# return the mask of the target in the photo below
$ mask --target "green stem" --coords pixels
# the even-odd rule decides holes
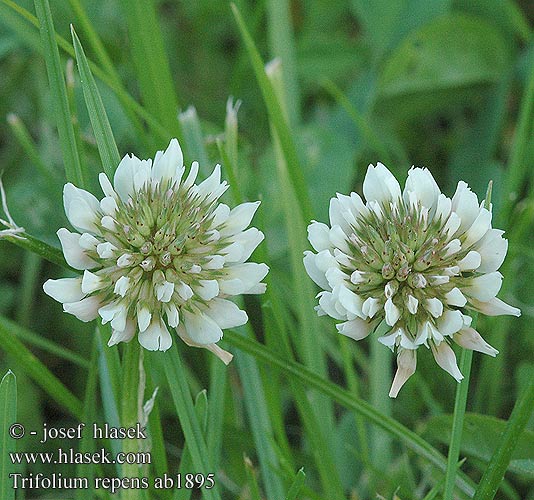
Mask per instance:
[[[169,351],[160,355],[163,359],[164,368],[169,387],[188,448],[191,457],[195,472],[205,474],[214,473],[209,462],[209,456],[201,426],[196,415],[188,383],[187,373],[175,345]],[[202,495],[205,500],[220,500],[220,496],[217,485],[217,478],[215,478],[215,486],[211,489],[202,489]]]
[[[352,410],[361,415],[374,425],[385,430],[421,457],[426,459],[440,470],[446,471],[446,461],[442,454],[417,434],[394,419],[380,413],[368,403],[356,397],[348,391],[340,387],[332,382],[321,377],[301,364],[292,360],[281,357],[262,345],[231,330],[226,330],[224,339],[232,345],[252,355],[261,362],[281,371],[285,376],[301,383],[308,387],[316,389],[348,409]],[[460,489],[468,495],[474,495],[474,487],[471,481],[464,475],[460,474],[456,481]]]
[[[460,371],[464,374],[464,379],[458,384],[456,394],[452,430],[448,456],[444,494],[443,500],[453,500],[453,495],[458,461],[459,457],[463,426],[468,393],[473,351],[468,349],[463,349],[460,362]]]
[[[514,408],[506,426],[502,440],[492,457],[488,466],[485,471],[474,496],[473,500],[493,500],[503,478],[518,440],[527,423],[530,416],[534,408],[534,378],[530,377],[528,385],[521,395]]]
[[[139,422],[139,393],[140,371],[140,346],[138,342],[134,340],[125,346],[123,361],[123,376],[121,418],[121,425],[126,428],[135,427]],[[122,464],[122,477],[138,477],[141,471],[139,464]],[[123,453],[136,453],[140,451],[139,443],[137,439],[124,439],[122,447]],[[124,489],[121,494],[121,500],[134,500],[140,498],[140,490],[133,489]]]

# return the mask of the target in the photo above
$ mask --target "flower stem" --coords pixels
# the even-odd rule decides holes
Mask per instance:
[[[209,455],[200,424],[196,415],[186,373],[182,361],[178,352],[176,346],[172,346],[166,353],[162,355],[165,372],[169,387],[183,432],[192,460],[195,472],[205,474],[214,473],[209,462]],[[215,486],[211,489],[202,489],[202,497],[206,500],[220,500],[220,495],[217,486],[217,478],[215,478]]]
[[[453,500],[453,494],[459,457],[463,427],[469,384],[473,351],[468,349],[463,349],[460,362],[460,370],[465,377],[459,384],[457,388],[456,394],[450,445],[449,448],[446,475],[443,500]]]
[[[140,374],[139,365],[140,347],[138,342],[134,341],[125,346],[123,361],[123,393],[121,419],[121,425],[126,428],[134,427],[139,421],[139,386]],[[137,477],[141,470],[138,464],[123,464],[122,469],[122,477]],[[124,439],[122,449],[123,453],[127,453],[131,452],[136,453],[140,451],[139,444],[137,439]],[[121,494],[121,500],[134,500],[140,498],[139,490],[133,489],[124,489]]]

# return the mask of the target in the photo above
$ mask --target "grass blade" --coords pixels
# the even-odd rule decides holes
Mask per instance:
[[[16,451],[16,441],[9,436],[9,427],[16,421],[17,409],[17,396],[16,377],[10,369],[0,383],[0,497],[4,500],[15,500],[15,491],[12,487],[12,481],[9,475],[12,471],[13,465],[9,458],[9,452]]]
[[[19,368],[23,371],[54,400],[69,413],[78,419],[82,419],[82,404],[80,400],[74,396],[70,390],[66,388],[60,380],[52,374],[44,364],[28,349],[18,339],[7,325],[0,323],[0,334],[3,339],[2,346],[2,350],[12,357],[17,363]]]
[[[165,52],[164,43],[153,0],[138,0],[134,1],[122,0],[123,11],[127,21],[133,61],[136,68],[143,100],[148,110],[161,121],[161,123],[172,135],[181,139],[180,127],[177,118],[178,105],[168,59]]]
[[[67,180],[80,187],[84,185],[82,170],[73,128],[70,110],[68,104],[66,86],[61,66],[52,17],[48,0],[35,0],[36,13],[40,24],[40,31],[49,81],[50,91],[52,96],[53,106],[56,111],[56,120],[64,161]]]
[[[213,473],[211,465],[208,460],[209,455],[202,431],[201,425],[197,418],[187,380],[188,380],[184,366],[175,345],[173,345],[170,350],[159,356],[163,361],[165,373],[181,426],[188,446],[195,472],[205,474]],[[204,500],[220,500],[220,495],[216,484],[212,489],[203,489],[202,492]]]
[[[421,457],[426,459],[440,470],[446,471],[446,459],[442,454],[417,434],[390,417],[383,415],[366,402],[353,396],[350,392],[319,376],[299,363],[281,357],[260,344],[245,337],[231,330],[226,330],[224,339],[232,345],[254,356],[257,360],[281,371],[288,377],[293,377],[308,387],[316,389],[345,407],[352,410],[366,418],[372,423],[386,431]],[[473,494],[475,490],[472,482],[463,475],[458,475],[456,483],[460,489],[469,495]]]
[[[297,77],[297,67],[295,49],[292,26],[292,20],[290,2],[287,0],[268,0],[266,5],[268,16],[268,28],[270,47],[272,56],[280,59],[284,70],[284,87],[286,91],[289,122],[294,125],[300,122],[300,95]]]
[[[254,358],[242,352],[235,360],[243,387],[244,395],[244,402],[246,406],[253,435],[255,446],[259,459],[265,492],[268,498],[282,498],[284,493],[283,485],[276,471],[279,467],[277,455],[272,445],[273,439],[273,433],[261,377]]]
[[[303,486],[305,481],[306,475],[302,467],[297,473],[295,479],[288,492],[286,496],[286,500],[297,500],[299,494]]]
[[[0,326],[11,331],[14,335],[24,342],[37,347],[42,350],[79,366],[85,369],[89,368],[89,363],[86,359],[46,338],[18,325],[5,317],[0,315]]]
[[[489,464],[485,471],[474,496],[474,500],[492,500],[495,496],[505,473],[518,440],[528,421],[534,409],[534,379],[531,377],[526,388],[519,398],[515,405],[503,435],[502,440],[491,459]]]
[[[71,26],[71,32],[84,95],[85,101],[105,173],[112,179],[115,169],[120,161],[120,157],[100,94],[97,87],[81,44],[73,26]]]
[[[250,59],[271,121],[279,137],[281,146],[288,165],[288,171],[291,182],[297,194],[304,221],[312,218],[312,211],[308,191],[293,139],[293,135],[285,118],[282,108],[271,83],[267,77],[264,68],[264,64],[251,36],[238,9],[235,4],[231,4],[232,10],[248,53]]]

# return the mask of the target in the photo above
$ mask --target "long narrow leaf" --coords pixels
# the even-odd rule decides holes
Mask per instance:
[[[73,128],[71,115],[68,104],[66,86],[61,66],[52,17],[48,0],[35,0],[36,13],[40,24],[40,30],[53,104],[56,114],[56,122],[60,139],[67,179],[80,187],[84,185],[81,165]]]
[[[420,456],[424,458],[441,470],[446,470],[446,459],[442,454],[414,432],[390,417],[383,415],[372,407],[369,403],[355,397],[347,391],[333,383],[320,377],[299,363],[282,358],[265,347],[229,329],[225,334],[225,340],[232,345],[252,355],[258,360],[272,367],[282,371],[286,376],[294,377],[307,386],[315,389],[328,396],[347,408],[353,410],[367,419],[375,425],[382,428]],[[467,479],[464,474],[457,477],[456,483],[460,489],[469,495],[473,494],[475,490],[471,480]]]
[[[161,121],[162,125],[168,130],[171,135],[181,138],[179,123],[177,119],[178,106],[168,59],[165,51],[163,39],[153,0],[142,0],[130,1],[122,0],[123,10],[128,26],[130,42],[134,64],[136,68],[143,100],[148,110]]]
[[[288,492],[286,496],[286,500],[297,500],[299,494],[303,486],[305,481],[306,475],[302,467],[297,473],[295,479]]]
[[[265,72],[264,64],[251,36],[240,13],[235,4],[231,4],[232,10],[248,53],[271,120],[279,137],[281,146],[288,164],[288,172],[293,186],[297,193],[304,220],[311,220],[312,214],[311,205],[307,188],[295,145],[292,139],[293,135],[283,113],[280,103],[268,78]]]
[[[114,171],[119,162],[120,158],[119,154],[101,97],[90,69],[82,47],[74,28],[71,25],[71,31],[78,67],[80,74],[84,97],[104,170],[108,177],[113,178]]]
[[[32,380],[43,389],[46,393],[69,413],[80,420],[82,413],[82,403],[64,386],[62,382],[49,371],[47,367],[22,344],[6,325],[0,323],[0,335],[3,340],[1,344],[2,350],[11,356]]]
[[[528,385],[517,401],[506,427],[502,440],[491,459],[489,464],[485,471],[474,496],[474,500],[492,500],[495,496],[510,462],[511,456],[514,450],[518,440],[530,417],[534,408],[534,379],[530,378]]]
[[[16,440],[10,437],[9,430],[11,425],[15,423],[17,412],[17,395],[16,378],[12,371],[8,371],[0,383],[0,498],[3,500],[14,500],[15,496],[15,491],[12,487],[12,479],[8,476],[13,470],[13,465],[9,458],[9,452],[16,451]]]

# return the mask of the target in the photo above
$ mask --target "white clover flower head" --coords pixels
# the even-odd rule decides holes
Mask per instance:
[[[319,304],[316,308],[319,315],[328,315],[343,322],[337,325],[338,332],[356,340],[363,339],[383,321],[390,330],[378,340],[398,353],[397,360],[398,368],[390,392],[390,397],[396,397],[400,389],[416,369],[416,351],[421,344],[430,348],[438,365],[459,381],[463,378],[457,366],[455,354],[449,344],[451,340],[463,347],[494,356],[498,353],[471,326],[471,317],[465,314],[469,309],[492,316],[505,314],[519,316],[521,311],[496,298],[503,276],[498,271],[507,253],[507,241],[502,237],[503,231],[491,227],[492,214],[469,188],[465,182],[460,181],[452,200],[442,194],[430,172],[425,168],[411,168],[402,193],[399,183],[385,165],[369,166],[363,184],[364,201],[354,192],[347,196],[340,194],[331,199],[329,211],[330,226],[314,221],[308,226],[308,238],[316,253],[305,251],[304,264],[310,277],[323,290],[318,294]]]
[[[262,232],[252,227],[247,229],[260,202],[244,203],[232,209],[217,200],[229,188],[225,181],[221,182],[219,164],[207,179],[197,185],[198,162],[194,162],[185,180],[182,152],[177,140],[173,138],[165,152],[157,152],[154,160],[141,160],[134,156],[125,156],[116,170],[112,184],[103,172],[98,176],[105,196],[100,201],[90,193],[67,183],[64,189],[64,206],[67,217],[77,232],[62,228],[57,232],[68,265],[85,272],[82,277],[48,280],[43,287],[46,293],[63,304],[64,311],[74,315],[82,321],[90,321],[100,316],[103,324],[110,322],[113,331],[108,346],[130,341],[138,332],[138,342],[148,350],[167,350],[173,343],[168,327],[175,329],[186,344],[209,349],[227,364],[233,356],[216,345],[223,335],[222,329],[244,325],[248,318],[229,298],[241,294],[256,294],[265,292],[265,284],[261,283],[268,271],[266,264],[245,262],[264,237]]]

